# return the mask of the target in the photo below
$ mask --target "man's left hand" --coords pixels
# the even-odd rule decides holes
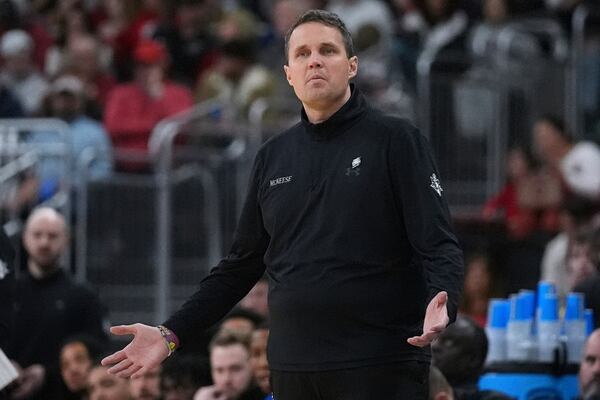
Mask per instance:
[[[415,336],[407,339],[407,342],[413,346],[422,347],[429,345],[434,339],[436,339],[445,328],[449,322],[447,307],[448,296],[446,291],[442,291],[437,294],[430,302],[426,310],[423,328],[423,334],[420,336]]]

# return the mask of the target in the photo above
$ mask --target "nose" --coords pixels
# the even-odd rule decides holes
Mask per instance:
[[[319,56],[317,55],[315,56],[311,56],[310,60],[309,61],[309,68],[313,69],[322,67],[322,62]]]

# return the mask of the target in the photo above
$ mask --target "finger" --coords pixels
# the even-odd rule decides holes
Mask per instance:
[[[101,360],[101,365],[106,366],[116,364],[122,361],[127,358],[124,351],[122,350],[118,351],[111,355],[106,357],[105,358]]]
[[[407,338],[407,342],[412,345],[418,347],[424,347],[424,344],[421,338],[419,337],[413,337],[408,339]]]
[[[137,372],[142,368],[142,366],[134,364],[125,370],[116,375],[122,378],[128,378],[130,377]]]
[[[110,332],[116,335],[132,335],[136,333],[136,330],[135,325],[119,325],[117,326],[113,326],[110,328]]]
[[[124,370],[125,370],[130,367],[134,363],[129,359],[125,359],[109,369],[108,370],[109,373],[114,374],[118,374]]]
[[[436,296],[436,302],[438,306],[442,306],[446,304],[448,300],[448,296],[446,291],[440,291]]]
[[[149,365],[142,365],[140,369],[131,376],[132,379],[135,379],[139,377],[142,377],[148,370],[153,368],[155,366]]]

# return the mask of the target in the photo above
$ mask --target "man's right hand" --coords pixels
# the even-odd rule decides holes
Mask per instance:
[[[159,365],[162,361],[168,357],[169,352],[165,340],[157,327],[137,323],[132,325],[124,325],[111,327],[110,332],[116,335],[134,335],[133,339],[126,347],[103,359],[100,363],[105,366],[110,366],[108,372],[123,378],[131,377],[135,378],[142,375],[147,371]]]

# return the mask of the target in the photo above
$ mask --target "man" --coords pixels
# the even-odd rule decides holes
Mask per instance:
[[[85,335],[76,335],[66,340],[62,346],[59,354],[60,372],[65,388],[61,398],[66,400],[87,399],[87,381],[95,359],[97,358],[101,351],[101,345],[94,339]]]
[[[106,367],[99,365],[92,368],[87,381],[89,400],[132,400],[132,399],[129,393],[129,384],[128,380],[120,378],[109,373]]]
[[[292,27],[286,39],[288,60],[284,68],[288,81],[303,104],[302,121],[265,144],[257,155],[232,251],[203,282],[191,299],[160,328],[138,324],[113,328],[113,334],[135,334],[132,344],[102,361],[120,376],[136,375],[163,360],[170,353],[162,336],[175,348],[193,340],[195,334],[227,313],[252,287],[265,270],[269,279],[270,338],[268,356],[275,399],[426,399],[429,359],[428,345],[455,316],[462,276],[462,253],[452,230],[442,187],[426,140],[408,122],[384,115],[368,106],[360,91],[348,82],[357,74],[358,64],[347,29],[335,14],[314,10],[305,13]]]
[[[583,400],[600,400],[600,329],[596,329],[589,337],[586,344],[578,375],[579,379],[580,399]]]
[[[454,397],[452,388],[438,368],[432,365],[430,368],[429,382],[430,386],[429,393],[429,400],[454,400]]]
[[[189,353],[179,353],[165,361],[161,367],[161,390],[164,400],[191,400],[196,392],[201,387],[212,385],[212,380],[210,368],[210,363],[208,357],[200,356]]]
[[[453,398],[460,400],[508,400],[511,398],[503,394],[488,390],[480,391],[478,387],[478,381],[483,369],[488,349],[488,341],[485,331],[471,319],[463,316],[457,318],[455,322],[444,331],[432,345],[432,365],[439,369],[452,387],[454,393]]]
[[[117,168],[133,172],[144,172],[148,167],[148,163],[139,161],[148,158],[148,140],[153,129],[158,122],[168,117],[190,108],[193,104],[191,92],[186,88],[180,85],[172,83],[166,77],[168,62],[168,53],[162,44],[156,41],[144,40],[139,43],[134,52],[135,66],[134,82],[117,85],[109,94],[104,113],[104,123],[113,143],[117,153],[121,152],[127,161],[117,162]]]
[[[250,341],[248,336],[233,332],[223,332],[215,337],[209,346],[211,370],[213,385],[200,388],[194,396],[194,400],[262,400],[264,396],[259,388],[253,384],[253,377],[250,359]]]
[[[131,380],[130,385],[130,393],[133,400],[157,400],[161,399],[160,374],[160,365],[147,371],[137,378]]]
[[[80,333],[86,333],[100,340],[106,340],[102,326],[103,309],[97,296],[88,288],[74,283],[60,265],[60,260],[66,250],[68,239],[67,227],[64,217],[52,208],[41,207],[34,210],[26,221],[23,237],[24,247],[28,255],[27,273],[17,279],[14,313],[12,317],[15,322],[15,328],[7,352],[8,356],[17,362],[23,369],[16,389],[12,392],[16,398],[37,395],[42,399],[55,398],[59,376],[58,356],[62,342],[68,337]]]

